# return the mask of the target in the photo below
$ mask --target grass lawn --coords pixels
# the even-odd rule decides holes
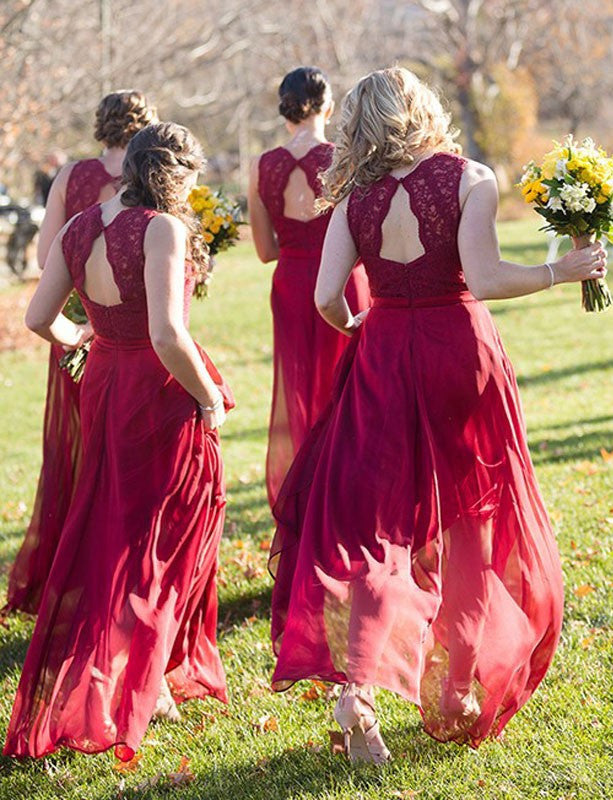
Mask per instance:
[[[490,304],[520,380],[534,462],[559,541],[566,581],[566,613],[561,645],[549,674],[531,702],[509,723],[503,743],[486,743],[477,751],[436,743],[421,731],[418,711],[389,693],[379,693],[383,732],[396,759],[381,771],[366,765],[355,768],[329,750],[328,730],[333,728],[330,701],[306,682],[279,696],[267,689],[273,662],[267,633],[271,582],[264,568],[272,526],[265,498],[264,463],[271,379],[271,331],[268,298],[271,269],[258,263],[247,243],[220,257],[211,300],[193,306],[192,329],[232,384],[239,404],[222,432],[229,485],[228,521],[221,554],[220,649],[228,674],[231,706],[195,701],[183,706],[183,724],[153,723],[137,758],[126,771],[119,771],[111,753],[90,757],[66,751],[41,760],[21,763],[0,758],[0,800],[175,798],[186,800],[282,800],[316,798],[323,800],[520,800],[577,800],[613,797],[611,673],[611,579],[606,577],[613,524],[613,313],[589,316],[580,310],[578,286],[558,287],[534,297]],[[40,442],[47,350],[37,346],[0,354],[0,565],[3,594],[7,571],[26,528],[40,463]],[[0,735],[3,739],[32,622],[13,616],[0,625]],[[501,224],[500,231],[506,257],[533,264],[544,258],[545,242],[532,220]]]

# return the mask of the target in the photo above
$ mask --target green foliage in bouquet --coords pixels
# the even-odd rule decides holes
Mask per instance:
[[[542,229],[573,237],[575,246],[584,246],[590,241],[604,236],[613,243],[613,161],[602,148],[597,147],[592,139],[587,138],[578,144],[570,134],[562,143],[554,142],[554,148],[544,156],[543,162],[539,165],[532,161],[528,164],[518,185],[526,202],[534,205],[535,210],[546,222]],[[595,279],[582,282],[582,304],[586,311],[601,311],[613,304],[613,297],[604,279]]]

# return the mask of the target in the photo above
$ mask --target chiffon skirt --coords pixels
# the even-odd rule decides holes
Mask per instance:
[[[321,253],[283,249],[273,276],[271,302],[273,321],[273,391],[266,470],[269,503],[273,506],[284,478],[298,450],[329,400],[336,366],[349,341],[348,337],[328,325],[319,314],[314,303],[314,294]],[[370,305],[367,277],[363,265],[357,265],[351,274],[346,289],[346,295],[354,314]]]
[[[42,756],[63,745],[91,753],[116,745],[119,758],[130,758],[139,745],[153,713],[164,673],[176,701],[209,695],[226,702],[225,678],[216,644],[217,599],[216,594],[217,553],[224,520],[225,491],[218,433],[205,431],[193,398],[167,373],[148,342],[117,343],[97,338],[90,352],[81,395],[83,458],[78,482],[45,589],[13,709],[4,754]],[[224,393],[228,409],[232,404],[231,395],[203,352],[209,371]]]
[[[531,464],[515,377],[486,306],[469,298],[435,299],[413,308],[404,299],[378,299],[341,361],[331,401],[294,462],[274,509],[278,525],[271,552],[270,569],[276,580],[273,593],[272,640],[278,658],[272,686],[279,691],[304,678],[367,683],[390,689],[420,707],[426,732],[438,739],[478,745],[485,737],[497,735],[532,694],[548,669],[559,639],[564,604],[560,559]],[[465,717],[448,709],[449,686],[478,701]]]
[[[43,436],[43,459],[31,521],[9,576],[7,607],[34,614],[37,613],[45,583],[50,571],[72,496],[81,458],[81,429],[79,408],[80,384],[74,382],[67,372],[60,369],[59,362],[65,351],[58,345],[52,345],[50,351],[46,403]]]

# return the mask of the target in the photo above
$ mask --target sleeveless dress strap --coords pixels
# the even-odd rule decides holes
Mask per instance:
[[[122,178],[109,174],[99,159],[86,159],[75,163],[70,172],[67,185],[65,205],[66,221],[70,219],[76,214],[98,202],[101,190],[107,185],[111,185],[118,191]]]
[[[85,278],[84,268],[93,246],[94,241],[100,236],[103,230],[100,207],[97,203],[75,216],[62,237],[62,249],[66,265],[69,271],[76,289],[82,292]]]

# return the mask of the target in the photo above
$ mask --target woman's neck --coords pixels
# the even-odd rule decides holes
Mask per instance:
[[[303,142],[326,142],[325,127],[325,118],[323,114],[316,114],[299,123],[287,122],[287,128],[291,138],[291,143],[299,144]]]
[[[110,147],[104,149],[101,159],[107,172],[111,175],[116,176],[121,175],[122,170],[122,166],[126,151],[126,148],[114,147]]]

